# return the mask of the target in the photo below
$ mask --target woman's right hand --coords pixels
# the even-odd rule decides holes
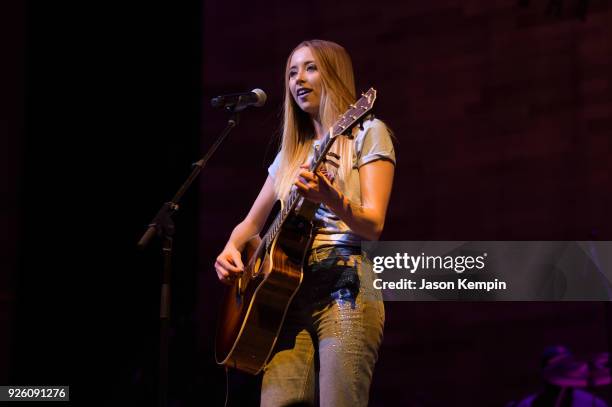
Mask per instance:
[[[235,227],[224,249],[217,258],[215,264],[215,268],[219,279],[222,283],[230,285],[244,270],[240,252],[236,247],[241,247],[247,243],[251,238],[259,234],[275,202],[274,181],[269,175],[246,218]]]
[[[233,282],[244,270],[244,266],[241,259],[241,253],[233,246],[228,244],[216,259],[215,267],[219,280],[223,283],[229,285],[233,284]]]

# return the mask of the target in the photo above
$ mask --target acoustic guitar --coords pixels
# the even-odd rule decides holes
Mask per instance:
[[[256,236],[247,243],[241,257],[247,260],[244,271],[226,291],[222,303],[216,337],[215,353],[217,363],[253,374],[259,373],[264,367],[272,352],[288,308],[302,281],[302,269],[305,256],[312,243],[313,219],[319,205],[305,199],[294,190],[289,195],[285,202],[281,202],[281,209],[262,238]],[[363,121],[372,109],[376,96],[376,90],[371,88],[339,118],[322,140],[320,149],[316,150],[310,166],[310,171],[318,170],[326,161],[330,155],[335,158],[340,158],[329,151],[339,134],[352,138],[352,129]]]

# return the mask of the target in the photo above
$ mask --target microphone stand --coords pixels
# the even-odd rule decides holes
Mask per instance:
[[[160,407],[168,407],[169,347],[170,309],[171,299],[171,262],[173,237],[176,230],[172,216],[179,210],[179,202],[205,165],[226,137],[239,122],[239,112],[245,109],[247,105],[239,102],[235,105],[224,108],[230,115],[226,126],[208,152],[198,161],[192,164],[192,172],[171,200],[163,204],[143,235],[137,245],[139,249],[145,249],[153,238],[158,235],[162,240],[163,272],[161,282],[160,305],[159,381],[158,398]]]

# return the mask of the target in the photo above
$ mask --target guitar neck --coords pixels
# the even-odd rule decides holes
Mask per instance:
[[[349,134],[353,127],[364,120],[366,116],[372,109],[376,96],[376,89],[370,88],[361,98],[344,113],[332,127],[331,131],[324,136],[321,143],[322,147],[319,152],[315,151],[315,155],[309,168],[312,173],[319,168],[325,160],[338,135]],[[315,204],[306,200],[298,193],[296,189],[292,189],[283,208],[277,215],[275,219],[262,239],[260,248],[264,247],[267,251],[288,217],[296,208],[299,202],[303,201],[300,206],[304,213],[313,217],[320,204]]]
[[[264,236],[262,242],[267,250],[276,237],[289,214],[294,211],[301,199],[300,208],[306,212],[314,215],[320,204],[315,204],[302,198],[302,197],[294,188],[289,195],[283,208],[277,215],[275,219]],[[327,133],[322,140],[321,144],[323,147],[317,157],[316,155],[310,166],[309,171],[314,172],[323,162],[326,154],[328,153],[336,139],[336,137],[330,137],[330,133]]]

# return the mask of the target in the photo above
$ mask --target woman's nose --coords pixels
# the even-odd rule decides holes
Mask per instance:
[[[303,70],[299,70],[296,76],[296,80],[299,84],[300,83],[305,81],[305,77],[304,72]]]

